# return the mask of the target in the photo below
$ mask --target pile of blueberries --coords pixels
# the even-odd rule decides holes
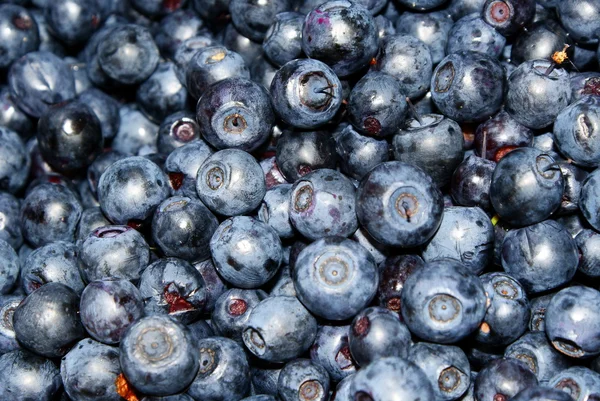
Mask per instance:
[[[0,6],[0,401],[599,401],[600,389],[600,0],[2,0]]]

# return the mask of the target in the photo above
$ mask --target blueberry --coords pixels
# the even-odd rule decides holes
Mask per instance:
[[[564,189],[564,180],[560,169],[553,158],[534,148],[527,147],[515,149],[502,158],[495,168],[490,189],[491,202],[498,215],[509,224],[520,227],[538,223],[549,217],[560,205]]]
[[[236,149],[226,149],[217,152],[207,158],[201,166],[197,173],[196,190],[201,201],[215,213],[222,215],[229,216],[248,213],[258,207],[266,192],[265,178],[258,162],[247,152]]]
[[[579,72],[581,73],[573,72],[570,74],[570,78],[572,93],[571,100],[573,103],[579,100],[583,97],[587,95],[597,95],[597,90],[596,86],[600,83],[600,72],[592,71],[585,72]]]
[[[89,282],[110,277],[120,278],[137,281],[148,263],[150,257],[148,245],[140,233],[128,226],[114,226],[108,225],[96,229],[87,236],[79,245],[79,268],[84,281]]]
[[[128,105],[123,105],[119,110],[119,118],[121,122],[117,133],[112,143],[112,149],[127,155],[137,155],[145,148],[155,152],[157,148],[158,126],[146,117],[142,112],[138,110],[136,106]]]
[[[310,349],[310,356],[312,361],[325,369],[333,382],[340,381],[356,372],[357,366],[351,355],[349,345],[349,332],[350,326],[328,326],[324,325],[319,327],[316,338]]]
[[[50,34],[48,24],[46,18],[45,18],[43,9],[33,8],[34,9],[29,9],[30,13],[37,25],[39,36],[39,46],[38,50],[43,51],[47,51],[55,54],[60,57],[64,56],[66,53],[66,49],[60,41]],[[41,7],[44,8],[45,4]]]
[[[13,99],[7,86],[2,86],[0,89],[0,125],[19,134],[23,140],[29,139],[34,132],[34,127],[32,119],[18,107]]]
[[[435,69],[431,78],[431,88],[432,98],[435,104],[444,115],[458,122],[468,122],[481,121],[497,112],[503,103],[504,87],[504,71],[498,61],[486,54],[470,51],[462,51],[447,55]]]
[[[399,34],[410,35],[415,37],[425,43],[429,48],[433,65],[435,65],[441,61],[446,54],[446,50],[447,42],[451,37],[450,33],[453,26],[453,22],[451,17],[443,11],[437,11],[426,13],[410,12],[406,11],[401,14],[399,18],[395,21],[396,32]]]
[[[242,332],[253,308],[262,300],[268,296],[263,290],[249,290],[233,288],[222,293],[216,301],[214,309],[211,316],[211,324],[219,335],[230,338],[243,345],[242,336]]]
[[[209,337],[215,337],[215,332],[212,327],[207,321],[203,320],[198,320],[198,321],[188,324],[187,327],[189,330],[192,338],[193,344],[197,344],[199,340]]]
[[[26,297],[16,309],[13,316],[13,324],[17,339],[22,346],[40,355],[48,357],[59,357],[66,354],[74,342],[84,337],[85,332],[79,317],[79,296],[70,288],[63,284],[54,282],[44,285]]]
[[[478,274],[482,272],[491,260],[493,248],[494,232],[492,223],[484,211],[476,207],[469,208],[465,207],[446,207],[444,211],[441,224],[438,230],[432,238],[425,246],[422,253],[423,260],[427,262],[442,258],[452,258],[460,261],[473,273]]]
[[[279,69],[275,66],[264,57],[259,57],[252,62],[250,66],[250,75],[252,80],[257,83],[260,84],[268,90],[269,90],[275,75],[278,70]]]
[[[410,401],[429,400],[434,400],[434,393],[426,375],[420,368],[413,363],[400,357],[386,357],[378,359],[364,368],[358,371],[355,376],[351,379],[349,391],[350,399],[359,400],[369,400],[369,399],[381,401],[404,400]]]
[[[261,44],[250,39],[238,32],[233,23],[229,23],[223,30],[222,43],[226,48],[239,54],[243,58],[246,65],[251,65],[254,60],[263,54],[263,50]]]
[[[582,182],[588,177],[588,172],[568,161],[560,160],[558,163],[564,178],[565,186],[560,206],[556,213],[558,215],[566,215],[579,212],[579,201],[581,193]]]
[[[289,218],[294,227],[304,236],[313,240],[327,236],[350,236],[358,227],[355,210],[355,188],[351,181],[342,174],[334,170],[326,169],[320,169],[305,175],[294,184],[291,190],[289,200]]]
[[[112,164],[101,176],[98,185],[98,197],[102,210],[110,221],[117,224],[125,224],[134,220],[142,222],[151,217],[157,207],[169,194],[168,178],[164,172],[154,163],[144,157],[128,157]]]
[[[292,184],[281,184],[268,189],[264,197],[257,215],[258,219],[272,227],[276,231],[280,238],[292,238],[294,235],[294,229],[289,219],[290,211],[289,205],[290,195],[292,188]]]
[[[260,359],[275,362],[283,362],[291,360],[299,356],[308,349],[314,341],[317,331],[317,325],[316,320],[295,297],[285,296],[273,296],[265,299],[256,305],[252,311],[243,331],[243,341],[248,350]]]
[[[144,311],[142,296],[137,288],[130,282],[124,279],[110,278],[89,283],[83,291],[80,302],[80,315],[82,323],[89,334],[98,341],[109,344],[118,344],[126,330],[136,321],[143,316]]]
[[[253,365],[251,368],[251,381],[252,379],[251,388],[258,394],[270,395],[274,397],[278,396],[278,378],[282,368],[277,365],[273,367],[262,367]]]
[[[352,382],[353,378],[355,374],[352,374],[340,381],[335,389],[332,394],[331,399],[333,401],[349,401],[354,400],[350,393],[350,386]]]
[[[6,69],[16,60],[30,52],[38,50],[40,42],[40,36],[38,32],[38,25],[28,10],[18,5],[4,4],[0,8],[0,35],[1,45],[0,68]]]
[[[210,257],[209,241],[219,224],[217,219],[199,199],[175,196],[167,199],[160,204],[156,210],[152,223],[152,238],[166,256],[180,258],[192,262],[199,260],[204,260]]]
[[[486,0],[450,0],[447,9],[448,14],[456,21],[466,15],[476,12],[480,13],[484,4]]]
[[[487,305],[485,292],[481,280],[473,274],[460,262],[450,259],[442,259],[437,261],[430,262],[413,272],[406,280],[401,296],[401,303],[402,317],[412,333],[425,340],[440,343],[452,343],[464,338],[476,330],[482,322],[486,312]]]
[[[17,254],[11,245],[4,240],[0,240],[0,294],[7,294],[11,293],[19,279],[21,263]]]
[[[483,401],[508,400],[523,390],[533,386],[537,386],[538,381],[535,375],[527,368],[525,364],[514,359],[510,358],[508,359],[499,359],[490,363],[480,371],[475,382],[475,395],[477,400]]]
[[[0,190],[9,192],[14,194],[23,188],[27,180],[30,170],[31,164],[31,160],[24,143],[18,134],[4,127],[0,127],[0,142],[3,144],[0,148]]]
[[[113,164],[113,163],[126,157],[125,155],[117,151],[111,150],[107,150],[98,155],[90,165],[87,169],[87,182],[92,193],[97,197],[97,192],[98,182],[100,178],[109,166]]]
[[[575,238],[579,253],[579,259],[578,270],[588,276],[592,277],[596,277],[600,276],[600,254],[598,253],[600,249],[600,234],[590,229],[583,229]]]
[[[597,32],[600,27],[600,7],[595,1],[587,0],[566,0],[556,2],[556,7],[560,21],[565,28],[574,39],[583,44],[594,44],[598,43]]]
[[[553,346],[560,352],[572,358],[583,358],[598,355],[600,351],[600,341],[597,333],[600,329],[597,318],[598,310],[595,306],[600,298],[600,292],[590,287],[576,285],[562,290],[555,294],[548,305],[545,317],[545,325],[546,333]]]
[[[463,17],[455,22],[450,31],[447,39],[448,43],[446,49],[447,54],[457,53],[463,51],[473,51],[482,53],[497,59],[499,58],[506,43],[506,38],[502,35],[490,25],[484,21],[478,13],[474,13]]]
[[[232,78],[216,82],[204,92],[197,105],[196,117],[205,140],[217,149],[234,148],[249,151],[254,150],[268,139],[275,122],[275,116],[272,109],[268,92],[265,88],[249,80],[241,78]]]
[[[567,72],[561,68],[547,72],[552,65],[550,61],[540,60],[533,60],[522,63],[508,78],[508,88],[505,100],[506,111],[517,121],[528,128],[539,129],[549,126],[563,109],[569,104],[571,96],[570,80]]]
[[[410,98],[418,98],[422,96],[427,92],[432,72],[433,64],[430,50],[428,46],[417,38],[409,35],[396,34],[385,39],[371,69],[377,71],[386,73],[395,77],[400,81],[402,94]]]
[[[59,240],[73,242],[76,228],[83,209],[79,201],[72,191],[63,185],[57,184],[44,183],[34,188],[25,198],[21,206],[21,227],[24,238],[35,247]]]
[[[3,373],[0,379],[0,398],[9,400],[20,401],[36,400],[37,401],[51,401],[55,395],[57,395],[61,387],[61,377],[58,369],[52,361],[38,356],[23,350],[16,350],[0,356],[0,369]]]
[[[503,35],[508,36],[516,34],[532,22],[535,15],[536,7],[536,0],[487,0],[484,5],[481,13],[483,20],[494,28]]]
[[[158,28],[154,35],[156,44],[164,58],[173,59],[176,52],[180,45],[185,41],[195,36],[199,33],[203,31],[204,25],[204,21],[195,13],[191,10],[181,9],[170,13],[160,20]]]
[[[440,225],[443,212],[443,202],[441,193],[436,187],[430,177],[420,168],[404,163],[396,161],[381,163],[370,171],[361,181],[356,193],[356,208],[358,220],[373,238],[382,243],[390,246],[411,247],[421,245],[431,238]]]
[[[178,196],[184,196],[192,198],[197,198],[196,183],[197,173],[200,167],[206,159],[215,152],[202,140],[194,140],[189,143],[170,151],[165,163],[165,172],[167,173],[173,191],[173,195]],[[186,118],[180,120],[182,128],[174,127],[172,131],[187,130],[192,127],[192,120],[187,121]]]
[[[396,34],[396,28],[394,27],[394,23],[390,19],[383,15],[376,15],[374,18],[378,33],[378,36],[380,43],[388,37],[392,36]]]
[[[302,27],[304,19],[303,14],[295,12],[283,12],[276,15],[272,24],[267,31],[263,43],[263,48],[268,59],[279,67],[290,61],[300,57],[302,54]]]
[[[120,344],[120,366],[125,376],[132,386],[147,395],[171,395],[181,392],[187,388],[193,380],[199,368],[199,353],[192,342],[191,336],[186,327],[166,316],[154,315],[140,319],[127,330]]]
[[[210,249],[213,261],[218,272],[226,281],[239,288],[257,288],[264,284],[274,276],[279,268],[283,256],[281,242],[276,232],[269,225],[248,216],[237,216],[226,220],[217,228],[210,242]]]
[[[342,102],[342,94],[341,83],[335,72],[323,62],[315,59],[296,59],[285,64],[275,73],[270,88],[273,107],[278,116],[286,123],[298,128],[311,129],[325,124],[335,116]]]
[[[224,0],[191,0],[190,5],[196,13],[202,17],[206,21],[217,23],[221,22],[225,15],[228,14],[228,7],[229,3]]]
[[[64,284],[74,290],[77,294],[81,294],[85,286],[78,270],[78,255],[77,248],[74,244],[62,241],[55,241],[42,246],[34,250],[27,258],[21,269],[21,282],[26,294],[30,294],[41,286],[51,282],[58,282]]]
[[[394,356],[396,357],[407,358],[411,344],[411,336],[409,330],[401,321],[397,314],[385,308],[379,307],[369,307],[358,313],[354,318],[350,327],[349,334],[349,349],[353,358],[357,364],[363,367],[380,358]]]
[[[136,97],[137,103],[146,116],[156,123],[160,123],[168,116],[178,111],[185,109],[187,105],[187,92],[185,88],[178,79],[175,72],[175,65],[171,62],[163,62],[158,64],[155,71],[140,85]]]
[[[335,136],[336,149],[341,171],[349,177],[359,180],[373,168],[379,164],[389,160],[389,151],[390,147],[387,141],[380,139],[360,135],[350,124]]]
[[[89,401],[101,399],[108,401],[116,401],[120,399],[115,382],[121,371],[119,361],[119,349],[88,339],[80,341],[62,360],[60,366],[60,373],[66,393],[73,399],[84,401]]]
[[[480,277],[487,295],[489,305],[482,323],[474,339],[481,344],[496,346],[510,344],[521,336],[527,329],[530,318],[530,312],[529,303],[524,289],[519,282],[508,274],[504,273],[495,272],[481,275]]]
[[[195,346],[196,350],[199,354],[200,367],[196,376],[186,392],[196,400],[200,399],[208,401],[229,401],[240,400],[249,392],[250,384],[249,365],[243,348],[233,340],[221,337],[211,337],[200,340]]]
[[[328,399],[329,395],[330,378],[326,370],[320,365],[314,363],[310,360],[306,359],[297,359],[287,363],[281,371],[278,380],[278,393],[282,401],[306,401],[310,400],[319,401],[324,401]]]
[[[511,49],[510,57],[512,62],[519,65],[525,61],[550,58],[555,52],[563,50],[565,44],[571,44],[572,40],[567,36],[567,32],[553,19],[546,20],[537,22],[520,33],[516,39]],[[568,57],[572,57],[571,53]]]
[[[379,284],[377,296],[380,305],[398,314],[401,314],[401,295],[406,279],[418,268],[424,265],[423,261],[419,256],[408,254],[406,255],[398,255],[389,257],[379,264]]]
[[[20,108],[32,117],[39,118],[50,105],[73,99],[76,95],[73,76],[72,72],[64,61],[52,53],[45,51],[28,53],[13,63],[8,74],[8,82],[11,96]]]
[[[100,123],[103,137],[106,140],[113,138],[116,134],[119,128],[120,123],[119,110],[119,105],[116,99],[96,88],[89,88],[80,94],[78,98],[80,102],[86,104],[94,112]]]
[[[463,144],[464,140],[460,126],[454,121],[437,114],[429,114],[416,118],[407,119],[404,129],[398,129],[393,139],[394,158],[399,161],[417,166],[427,173],[438,187],[443,187],[450,181],[452,173],[464,158]]]
[[[533,138],[533,142],[531,146],[540,150],[554,158],[556,160],[562,160],[563,158],[559,153],[556,145],[554,136],[552,132],[548,132],[543,134],[538,135]]]
[[[421,342],[409,348],[408,360],[412,362],[420,368],[426,375],[433,389],[435,400],[454,400],[460,397],[469,389],[471,380],[471,374],[469,362],[466,355],[459,347]]]
[[[554,376],[570,367],[571,361],[564,355],[554,349],[543,332],[533,332],[527,333],[507,347],[504,354],[505,358],[513,358],[525,363],[529,370],[535,374],[540,383],[546,383]]]
[[[474,155],[470,155],[455,169],[451,181],[450,194],[457,205],[469,207],[477,206],[484,210],[489,211],[491,207],[490,200],[490,188],[493,174],[496,164],[492,161],[481,158]]]
[[[128,24],[115,27],[107,38],[98,45],[98,63],[103,73],[119,84],[126,85],[131,85],[140,83],[147,79],[156,69],[159,59],[159,51],[149,31],[140,25]]]
[[[297,131],[284,131],[277,143],[276,154],[275,160],[277,169],[268,178],[276,179],[281,178],[279,181],[285,182],[286,179],[291,182],[295,181],[314,170],[321,169],[335,169],[337,164],[336,145],[334,138],[328,132],[324,131],[301,132]],[[272,176],[277,173],[281,174],[283,177]]]
[[[221,277],[217,272],[211,259],[200,262],[197,262],[193,264],[196,269],[202,276],[205,284],[206,300],[204,310],[209,313],[213,311],[216,301],[221,294],[227,290],[227,286]]]
[[[597,230],[600,228],[600,213],[598,213],[598,195],[600,192],[600,169],[597,169],[590,173],[583,183],[579,203],[581,211],[586,220],[591,226]]]
[[[187,69],[190,62],[197,52],[204,48],[214,46],[218,44],[211,34],[205,33],[189,38],[180,43],[177,47],[172,59],[175,64],[175,71],[178,78],[183,85],[187,88],[186,75]]]
[[[233,24],[240,34],[256,42],[261,42],[264,38],[270,26],[275,20],[276,15],[280,13],[291,9],[291,0],[271,0],[257,3],[247,0],[231,0],[229,4],[229,10]]]
[[[186,111],[180,111],[165,117],[160,126],[158,131],[157,148],[158,152],[169,157],[174,150],[187,144],[198,142],[200,138],[200,129],[195,119],[193,114]],[[204,148],[208,149],[208,146],[203,142]]]
[[[578,266],[578,255],[576,243],[567,230],[560,224],[552,220],[548,220],[530,226],[510,231],[506,236],[502,245],[502,265],[504,270],[515,278],[521,283],[528,293],[536,293],[559,287],[567,283],[573,278]]]
[[[50,32],[64,43],[71,46],[81,44],[88,40],[101,23],[100,3],[92,0],[67,0],[58,2],[49,1],[44,9],[46,19]]]
[[[144,301],[144,310],[146,315],[167,315],[180,322],[186,324],[198,319],[203,310],[206,299],[206,293],[204,287],[204,280],[201,274],[188,262],[175,258],[162,258],[149,265],[142,274],[138,286],[140,294]]]
[[[567,393],[572,399],[576,401],[593,400],[594,397],[600,396],[600,375],[597,373],[583,366],[575,366],[558,373],[548,382],[549,386]]]
[[[531,299],[530,305],[530,309],[531,313],[529,324],[529,330],[532,332],[545,332],[545,316],[548,305],[555,293],[551,293]]]
[[[404,121],[407,110],[407,104],[403,92],[404,88],[400,80],[383,72],[374,71],[366,74],[359,80],[353,88],[348,101],[348,112],[349,120],[359,133],[377,137],[391,136]]]
[[[20,295],[16,295],[0,295],[0,355],[16,350],[20,349],[21,347],[17,340],[13,325],[13,318],[14,312],[18,306],[23,301],[24,296]]]
[[[505,111],[501,111],[492,118],[484,122],[478,126],[475,134],[474,145],[475,154],[483,158],[497,162],[509,152],[518,147],[525,147],[532,146],[534,138],[533,133],[530,129],[520,124]]]

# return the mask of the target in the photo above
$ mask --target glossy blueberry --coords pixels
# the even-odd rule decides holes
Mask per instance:
[[[158,132],[159,127],[146,117],[142,112],[138,110],[136,106],[128,105],[120,106],[119,112],[120,124],[119,129],[112,143],[112,149],[127,155],[138,155],[144,149],[149,149],[152,151],[156,151]]]
[[[200,369],[189,388],[186,392],[196,400],[217,401],[233,401],[242,399],[249,392],[250,384],[249,364],[243,348],[233,340],[222,337],[211,337],[200,340],[195,346],[197,353],[199,349]]]
[[[449,15],[441,11],[436,11],[427,13],[409,12],[407,11],[402,13],[395,23],[395,30],[398,34],[411,35],[420,40],[428,46],[430,51],[432,62],[434,65],[440,62],[446,54],[446,45],[451,36],[450,31],[453,26],[453,22]]]
[[[380,43],[385,39],[390,36],[396,35],[396,29],[392,20],[383,15],[377,15],[373,18],[377,27],[378,36]]]
[[[281,372],[278,378],[278,394],[282,401],[307,401],[311,400],[318,401],[324,401],[328,399],[329,393],[330,380],[328,372],[320,365],[315,363],[308,359],[297,359],[287,363]]]
[[[175,65],[171,62],[163,62],[158,64],[155,71],[141,84],[137,92],[136,100],[144,114],[154,122],[159,123],[163,121],[167,116],[186,108],[187,94],[186,90],[177,77],[175,71]]]
[[[417,366],[413,363],[405,359],[398,357],[386,357],[378,359],[364,368],[358,371],[355,376],[351,379],[348,391],[351,399],[371,399],[381,401],[406,400],[407,401],[434,400],[434,392],[425,373]]]
[[[279,172],[283,174],[283,178],[291,182],[295,181],[314,170],[321,169],[334,169],[337,163],[336,146],[335,140],[328,132],[324,131],[301,132],[297,131],[284,131],[277,143],[276,154],[276,162]]]
[[[302,235],[313,240],[327,236],[341,236],[346,237],[353,233],[358,227],[355,210],[355,188],[351,181],[342,174],[334,170],[328,169],[319,169],[305,175],[294,184],[291,190],[289,200],[289,217],[292,224]]]
[[[41,286],[51,282],[58,282],[64,284],[74,290],[77,294],[81,294],[85,286],[78,270],[78,260],[77,247],[72,243],[61,241],[55,241],[42,246],[34,250],[27,258],[23,264],[21,271],[21,282],[26,294],[30,294]]]
[[[483,322],[475,336],[475,340],[479,343],[494,346],[510,344],[521,336],[527,329],[530,317],[530,311],[529,302],[526,295],[525,290],[520,283],[508,274],[504,273],[495,272],[493,273],[487,273],[480,276],[482,282],[488,299],[488,307]]]
[[[583,44],[594,44],[598,43],[597,33],[600,28],[600,6],[596,1],[590,0],[566,0],[556,2],[556,7],[559,17],[561,23],[574,39]]]
[[[600,256],[599,252],[600,248],[600,234],[590,229],[583,229],[575,238],[579,253],[579,259],[578,270],[588,276],[592,277],[596,277],[600,276]]]
[[[381,163],[389,160],[389,145],[387,141],[360,135],[352,126],[348,126],[335,136],[336,148],[337,153],[340,164],[340,170],[349,177],[359,180],[374,167]]]
[[[399,161],[417,166],[427,173],[438,187],[443,187],[450,181],[453,171],[464,159],[463,145],[464,141],[462,131],[459,125],[454,121],[438,114],[428,114],[417,118],[411,118],[406,121],[403,129],[398,129],[393,141],[394,158]]]
[[[565,44],[571,44],[572,42],[568,37],[566,32],[555,20],[551,19],[538,22],[525,30],[518,35],[511,49],[511,61],[516,64],[520,64],[525,61],[550,58],[555,52],[563,50]]]
[[[152,216],[156,208],[169,194],[168,176],[154,163],[143,157],[135,156],[119,160],[106,169],[100,178],[98,186],[98,197],[102,210],[110,221],[117,224],[125,224],[134,220],[142,222]]]
[[[523,29],[527,25],[533,21],[536,10],[536,0],[487,0],[484,5],[481,14],[483,20],[503,35],[508,36],[515,34]]]
[[[302,49],[309,58],[317,59],[329,65],[338,76],[343,77],[358,71],[367,66],[371,59],[376,55],[378,47],[378,37],[375,23],[369,11],[360,4],[344,0],[332,0],[318,6],[306,15],[302,29]],[[338,34],[339,30],[345,30],[354,38],[350,41]]]
[[[266,192],[266,187],[264,175],[260,166],[253,156],[246,152],[238,149],[226,149],[217,152],[207,158],[201,166],[197,173],[196,190],[201,201],[216,214],[231,216],[248,213],[259,206]]]
[[[477,206],[487,211],[491,209],[490,198],[490,188],[493,174],[496,164],[492,161],[481,158],[474,155],[470,155],[455,169],[451,181],[450,194],[457,205],[470,207]]]
[[[401,93],[410,98],[418,98],[424,95],[428,89],[433,67],[431,53],[428,46],[416,37],[409,35],[396,34],[388,37],[383,42],[371,70],[383,72],[395,77],[400,81]]]
[[[335,116],[342,102],[342,92],[341,83],[335,72],[324,63],[314,59],[296,59],[287,63],[280,68],[273,78],[270,88],[270,92],[274,109],[277,114],[284,122],[298,128],[309,129],[318,127],[326,123]]]
[[[263,43],[263,48],[268,59],[279,67],[290,61],[299,58],[302,54],[302,27],[304,20],[304,15],[296,12],[283,12],[276,15],[272,24],[267,31]]]
[[[378,273],[371,255],[360,245],[353,241],[340,237],[325,237],[311,244],[300,253],[293,269],[292,276],[298,297],[312,313],[331,320],[342,320],[351,318],[359,311],[366,307],[376,294],[378,282]]]
[[[16,350],[20,349],[21,347],[17,340],[13,325],[13,318],[14,312],[19,305],[24,300],[24,295],[0,295],[0,355]]]
[[[401,321],[397,314],[383,307],[370,307],[363,310],[355,316],[350,327],[349,334],[349,348],[352,357],[357,364],[363,367],[382,357],[388,357],[392,356],[396,357],[407,358],[411,344],[411,335],[408,329]]]
[[[504,90],[504,71],[498,61],[486,54],[469,51],[463,51],[451,54],[444,58],[436,68],[431,79],[432,100],[444,115],[458,122],[466,122],[481,121],[497,112],[502,105]]]
[[[292,184],[281,184],[270,188],[266,193],[262,201],[257,217],[261,221],[269,225],[276,231],[280,238],[292,238],[294,235],[294,229],[289,219],[289,205],[290,195],[292,188]]]
[[[287,0],[269,0],[258,4],[248,0],[231,0],[229,4],[229,10],[232,22],[235,27],[240,34],[256,42],[261,42],[265,37],[269,28],[274,21],[277,14],[291,10],[291,1]]]
[[[149,265],[142,274],[138,286],[144,305],[145,315],[167,315],[180,322],[186,324],[198,319],[204,308],[206,296],[204,280],[201,274],[188,262],[175,258],[162,258]]]
[[[71,46],[81,44],[88,40],[101,23],[101,12],[99,4],[95,1],[91,0],[65,0],[60,2],[53,1],[49,1],[44,9],[46,19],[50,32],[64,43]]]
[[[202,163],[215,152],[202,140],[194,140],[189,143],[177,148],[170,152],[165,162],[165,170],[169,178],[174,195],[191,197],[197,199],[196,182],[197,173]],[[187,130],[183,126],[197,126],[193,120],[183,120],[182,128]]]
[[[87,236],[79,245],[79,266],[82,277],[86,282],[112,277],[126,279],[136,282],[148,264],[150,254],[148,245],[140,233],[129,226],[114,226],[108,225],[96,229]]]
[[[556,68],[547,74],[548,68],[552,65],[550,61],[542,60],[533,60],[522,63],[508,78],[508,88],[505,100],[506,111],[516,120],[524,126],[534,129],[539,129],[549,126],[563,109],[569,104],[571,96],[570,82],[568,73],[564,69]]]
[[[200,129],[195,119],[193,114],[186,111],[180,111],[167,116],[162,122],[158,130],[157,148],[159,153],[169,156],[176,149],[190,143],[200,140]]]
[[[2,373],[0,380],[0,397],[7,400],[22,401],[34,400],[39,401],[51,401],[54,396],[58,394],[61,387],[61,379],[59,371],[55,364],[51,361],[24,350],[16,350],[0,356],[0,369]]]
[[[28,53],[13,63],[8,74],[8,82],[11,96],[20,108],[32,117],[40,117],[50,105],[73,99],[76,95],[72,71],[64,61],[52,53],[45,51]]]
[[[528,368],[535,374],[540,383],[546,383],[554,376],[570,367],[571,361],[564,355],[554,349],[543,332],[527,333],[507,347],[504,354],[505,358],[513,358],[525,363]]]
[[[211,324],[219,335],[230,338],[243,345],[242,336],[242,332],[253,308],[262,300],[268,296],[263,290],[248,290],[233,288],[226,291],[220,295],[215,304],[214,310],[211,316]]]
[[[562,154],[571,159],[577,164],[586,167],[597,167],[600,163],[600,97],[596,96],[585,96],[561,110],[554,123],[553,132],[556,145]]]
[[[205,140],[217,149],[234,148],[249,151],[254,150],[268,139],[275,122],[275,116],[272,109],[268,92],[264,87],[247,79],[239,78],[232,78],[218,81],[205,91],[198,103],[196,111],[196,117]]]
[[[586,220],[591,226],[597,230],[600,229],[600,214],[598,208],[598,202],[600,191],[600,169],[597,169],[590,173],[583,183],[579,203],[581,211]]]
[[[362,77],[353,88],[348,101],[348,112],[349,120],[358,132],[362,134],[377,137],[384,137],[392,135],[404,121],[407,110],[407,105],[403,91],[405,89],[399,80],[393,76],[382,72],[372,71]]]
[[[1,45],[0,68],[5,69],[9,67],[14,61],[28,53],[33,51],[37,51],[40,43],[37,23],[28,10],[18,5],[4,4],[0,8],[0,39]]]
[[[115,162],[119,160],[124,159],[126,156],[120,152],[112,150],[106,150],[97,156],[87,169],[87,183],[91,192],[97,197],[97,192],[98,182],[103,173]]]
[[[0,294],[10,294],[18,281],[21,267],[21,263],[17,254],[11,245],[4,240],[0,240]]]
[[[314,343],[310,349],[310,357],[313,362],[323,367],[327,372],[332,381],[337,382],[355,373],[357,368],[356,364],[352,357],[348,343],[349,339],[349,326],[320,326]]]
[[[176,196],[167,199],[160,204],[156,210],[152,223],[152,238],[166,256],[180,258],[192,262],[199,260],[204,260],[210,257],[209,241],[219,224],[216,217],[196,198],[183,197]]]
[[[530,129],[520,124],[505,111],[501,111],[492,118],[479,125],[475,133],[474,145],[475,155],[497,162],[509,152],[518,147],[525,147],[532,146],[534,136]]]
[[[143,316],[144,310],[142,297],[138,289],[128,280],[112,278],[92,282],[85,288],[81,296],[80,305],[80,315],[82,323],[89,334],[97,340],[107,344],[118,344],[126,330],[136,321]]]
[[[474,274],[480,274],[487,266],[491,260],[493,249],[494,231],[493,226],[488,216],[479,207],[446,207],[444,211],[441,224],[438,230],[424,248],[422,254],[423,260],[427,262],[443,258],[451,258],[460,261]]]
[[[216,301],[221,294],[227,290],[226,284],[218,273],[213,264],[212,259],[209,259],[201,262],[197,262],[193,264],[196,269],[204,279],[206,296],[205,308],[204,310],[209,313],[213,311]]]
[[[101,69],[109,78],[123,85],[131,85],[140,83],[147,79],[154,71],[158,65],[159,57],[159,51],[148,29],[139,25],[127,24],[115,27],[107,38],[98,45],[98,62]]]
[[[186,77],[186,72],[191,59],[200,50],[206,47],[216,46],[218,43],[212,36],[207,33],[206,33],[188,38],[178,45],[172,59],[176,67],[175,71],[178,78],[183,85],[187,88]]]
[[[500,217],[510,224],[520,227],[537,223],[546,219],[560,206],[564,187],[564,179],[561,171],[553,158],[535,148],[524,147],[516,149],[505,155],[497,165],[494,171],[490,188],[490,196],[493,207]]]
[[[14,194],[24,187],[29,174],[31,164],[31,160],[24,143],[18,134],[4,127],[0,127],[0,142],[2,145],[0,148],[0,190],[9,192]]]
[[[88,339],[80,341],[61,361],[60,370],[62,380],[66,393],[73,399],[84,401],[102,400],[109,401],[119,401],[120,397],[115,383],[121,371],[119,361],[119,349]]]
[[[317,324],[316,320],[297,298],[288,296],[271,296],[258,303],[252,311],[243,331],[243,341],[248,350],[260,359],[275,362],[282,362],[292,360],[308,350],[313,343],[317,332]]]
[[[195,13],[191,10],[181,9],[170,13],[161,19],[156,32],[154,35],[156,44],[164,58],[173,59],[178,47],[185,41],[195,36],[201,31],[204,26],[204,21]]]
[[[199,367],[199,354],[186,327],[167,316],[154,315],[140,319],[129,328],[123,337],[120,346],[120,366],[129,383],[138,390],[148,395],[170,395],[181,392],[188,387],[196,375]]]
[[[519,281],[528,293],[536,293],[559,287],[567,283],[573,278],[578,266],[578,253],[575,241],[567,230],[560,224],[552,220],[548,220],[523,228],[512,230],[505,237],[502,246],[502,265],[504,270]]]
[[[116,134],[119,128],[120,122],[119,109],[119,105],[116,99],[96,88],[90,88],[81,93],[78,98],[80,102],[86,104],[94,113],[99,120],[103,136],[105,140],[113,138]]]
[[[529,387],[536,386],[538,383],[536,376],[527,368],[525,364],[514,359],[513,358],[494,360],[482,369],[477,376],[475,383],[475,396],[478,401],[485,401],[508,400],[523,390]]]
[[[85,336],[85,332],[79,317],[79,296],[71,289],[63,284],[54,282],[44,285],[26,297],[13,314],[13,324],[17,339],[22,346],[40,355],[48,357],[59,357],[65,355],[74,343]]]
[[[103,144],[103,136],[101,124],[93,110],[80,100],[50,106],[42,115],[38,123],[38,132],[37,136],[39,148],[44,159],[55,171],[65,174],[75,174],[90,165],[102,150]]]
[[[77,229],[76,236],[76,242],[84,241],[90,233],[96,229],[111,224],[105,217],[99,207],[91,207],[85,209],[82,213]]]
[[[282,251],[281,242],[275,230],[265,223],[248,216],[236,216],[223,222],[214,233],[210,242],[210,249],[215,266],[220,275],[231,284],[240,288],[256,288],[264,284],[275,275],[281,263],[282,257]]]
[[[73,241],[76,228],[83,209],[77,198],[71,190],[64,186],[59,184],[44,183],[34,188],[25,198],[21,206],[21,229],[24,237],[28,242],[37,247],[53,241]]]
[[[391,256],[385,259],[379,266],[380,276],[377,296],[380,305],[398,314],[401,314],[401,295],[406,279],[418,268],[423,266],[424,262],[419,256],[407,254],[408,255],[401,255]]]
[[[471,372],[469,362],[466,355],[459,347],[422,342],[420,342],[411,347],[407,359],[419,367],[426,375],[430,383],[434,393],[434,400],[455,400],[464,394],[469,388],[471,380]]]
[[[594,397],[600,396],[600,375],[597,373],[583,366],[575,366],[558,373],[548,382],[549,386],[562,391],[570,395],[573,400],[578,401],[593,400]]]
[[[395,161],[382,163],[371,170],[362,180],[357,190],[356,201],[356,208],[358,220],[373,238],[382,243],[390,246],[413,247],[424,243],[431,238],[440,225],[443,212],[443,202],[441,194],[427,174],[419,168],[402,162]]]
[[[473,51],[485,54],[496,59],[499,58],[506,43],[506,38],[483,20],[477,12],[463,17],[454,23],[448,35],[448,43],[446,49],[447,54],[457,53],[463,51]]]
[[[16,104],[16,103],[10,94],[10,89],[6,86],[2,86],[0,89],[0,125],[19,134],[24,140],[28,139],[34,132],[34,127],[33,122],[26,113],[23,112]]]
[[[600,354],[600,343],[598,335],[600,328],[598,317],[599,312],[596,306],[600,299],[600,292],[590,287],[576,285],[560,291],[553,297],[548,305],[545,316],[545,325],[546,333],[553,346],[560,352],[572,358],[583,358]]]
[[[533,138],[533,142],[531,146],[540,150],[554,158],[556,160],[560,160],[564,158],[559,154],[556,144],[554,136],[552,132],[546,132],[546,133],[538,135]]]
[[[473,274],[460,262],[450,259],[441,259],[426,264],[412,273],[406,280],[401,296],[401,303],[402,317],[412,333],[427,341],[442,343],[452,343],[464,338],[476,330],[482,322],[486,312],[487,300],[481,280]]]

